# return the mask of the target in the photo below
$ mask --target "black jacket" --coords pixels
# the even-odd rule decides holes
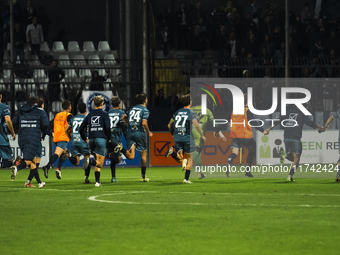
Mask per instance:
[[[19,113],[15,115],[12,121],[15,129],[18,130],[18,143],[21,149],[22,145],[23,146],[28,148],[32,153],[36,152],[41,142],[41,133],[47,129],[49,124],[48,118],[44,110],[40,109],[37,105],[33,105],[25,103],[18,105]]]

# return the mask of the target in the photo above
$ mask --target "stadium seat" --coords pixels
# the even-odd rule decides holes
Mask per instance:
[[[29,59],[28,64],[30,67],[41,67],[42,65],[40,62],[40,61],[37,55],[31,55]]]
[[[87,65],[85,59],[83,55],[76,55],[73,60],[74,66],[79,67],[80,67],[78,71],[79,77],[81,82],[85,81],[87,77],[88,78],[91,77],[91,73],[90,69],[85,68]]]
[[[106,41],[100,41],[98,44],[98,51],[109,51],[111,50],[108,42]]]
[[[62,101],[53,101],[52,104],[52,112],[55,113],[60,112],[62,109]]]
[[[85,41],[83,44],[83,51],[86,52],[92,52],[96,51],[96,50],[92,41]]]
[[[98,55],[90,55],[88,61],[89,66],[94,67],[90,69],[92,70],[91,71],[97,70],[99,74],[99,75],[104,76],[105,76],[105,70],[102,68],[104,67],[101,63],[100,59]]]
[[[47,43],[48,42],[43,42],[40,46],[40,51],[45,52],[50,52],[51,51]]]
[[[67,48],[69,52],[79,52],[80,50],[80,49],[79,45],[77,41],[71,41],[68,43],[68,47]]]
[[[46,75],[44,70],[42,69],[34,69],[33,76],[35,83],[37,87],[37,89],[43,88],[45,84],[49,83],[48,82],[48,77]]]
[[[60,41],[56,41],[53,43],[52,50],[54,52],[64,52],[65,50],[63,43]]]
[[[33,78],[26,78],[28,79],[24,79],[23,84],[25,84],[27,93],[28,96],[32,96],[37,94],[35,82]]]
[[[112,79],[113,82],[120,78],[121,71],[116,64],[115,58],[113,54],[107,54],[104,56],[104,60],[105,68],[110,75]]]
[[[64,67],[66,69],[63,69],[65,73],[65,77],[64,80],[66,82],[72,82],[76,81],[78,76],[77,75],[74,69],[69,67],[72,67],[73,65],[70,60],[68,55],[60,55],[59,58],[59,65],[60,67]]]
[[[3,66],[9,66],[10,64],[10,56],[8,52],[6,51],[4,52],[3,61]]]

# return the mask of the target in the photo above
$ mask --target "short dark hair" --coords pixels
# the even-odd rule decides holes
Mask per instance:
[[[78,105],[78,109],[81,114],[84,114],[86,111],[86,104],[84,103],[79,103]]]
[[[67,110],[71,105],[71,102],[68,100],[64,100],[62,103],[62,108],[63,110]]]
[[[38,98],[34,96],[30,97],[29,97],[27,101],[28,104],[37,104],[38,102]]]
[[[38,107],[41,108],[42,108],[42,106],[44,103],[45,102],[43,98],[38,98]]]
[[[121,102],[122,101],[118,98],[120,97],[114,96],[111,98],[111,103],[113,107],[118,107]]]
[[[142,94],[138,94],[135,96],[137,103],[138,104],[144,104],[144,103],[147,98],[146,94],[144,93],[140,93]]]
[[[190,106],[191,98],[190,94],[187,94],[181,97],[181,101],[184,107],[188,106],[189,104]]]

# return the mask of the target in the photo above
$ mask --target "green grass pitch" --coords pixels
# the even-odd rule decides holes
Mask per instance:
[[[28,169],[19,172],[14,183],[10,179],[11,170],[0,170],[0,254],[168,254],[320,254],[339,254],[339,228],[338,223],[340,208],[340,183],[335,183],[335,173],[319,178],[297,178],[305,176],[297,173],[295,183],[285,183],[286,173],[278,178],[273,175],[263,179],[258,173],[253,180],[238,174],[227,179],[223,174],[208,175],[206,179],[197,180],[197,173],[192,173],[193,184],[182,184],[184,175],[180,168],[160,167],[147,168],[147,175],[150,179],[149,183],[139,183],[140,168],[117,168],[117,183],[110,183],[110,172],[108,168],[102,169],[101,180],[103,186],[97,189],[94,185],[94,175],[91,169],[91,184],[82,184],[84,173],[82,169],[62,169],[62,180],[55,179],[54,171],[50,171],[49,179],[45,180],[40,169],[39,173],[46,185],[43,189],[39,190],[34,179],[35,188],[24,188],[24,183],[28,175]]]

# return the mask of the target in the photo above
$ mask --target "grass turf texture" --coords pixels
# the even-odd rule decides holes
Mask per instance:
[[[84,172],[80,169],[62,169],[62,180],[55,179],[54,171],[50,170],[49,179],[45,180],[40,169],[39,173],[46,185],[43,189],[39,190],[35,181],[32,181],[36,188],[24,188],[24,183],[28,175],[28,170],[21,170],[13,183],[10,179],[10,170],[0,170],[0,230],[0,254],[184,254],[282,254],[339,254],[337,243],[339,230],[337,222],[340,206],[339,184],[335,182],[335,178],[311,179],[296,179],[296,183],[286,183],[285,179],[269,178],[248,178],[226,178],[222,175],[210,175],[206,177],[224,177],[198,180],[196,172],[191,173],[193,184],[182,184],[184,175],[179,168],[147,168],[147,175],[150,179],[149,183],[139,183],[140,168],[117,168],[117,183],[110,183],[110,170],[106,168],[102,170],[101,179],[103,187],[99,188],[94,187],[94,174],[91,170],[91,184],[82,184]]]

